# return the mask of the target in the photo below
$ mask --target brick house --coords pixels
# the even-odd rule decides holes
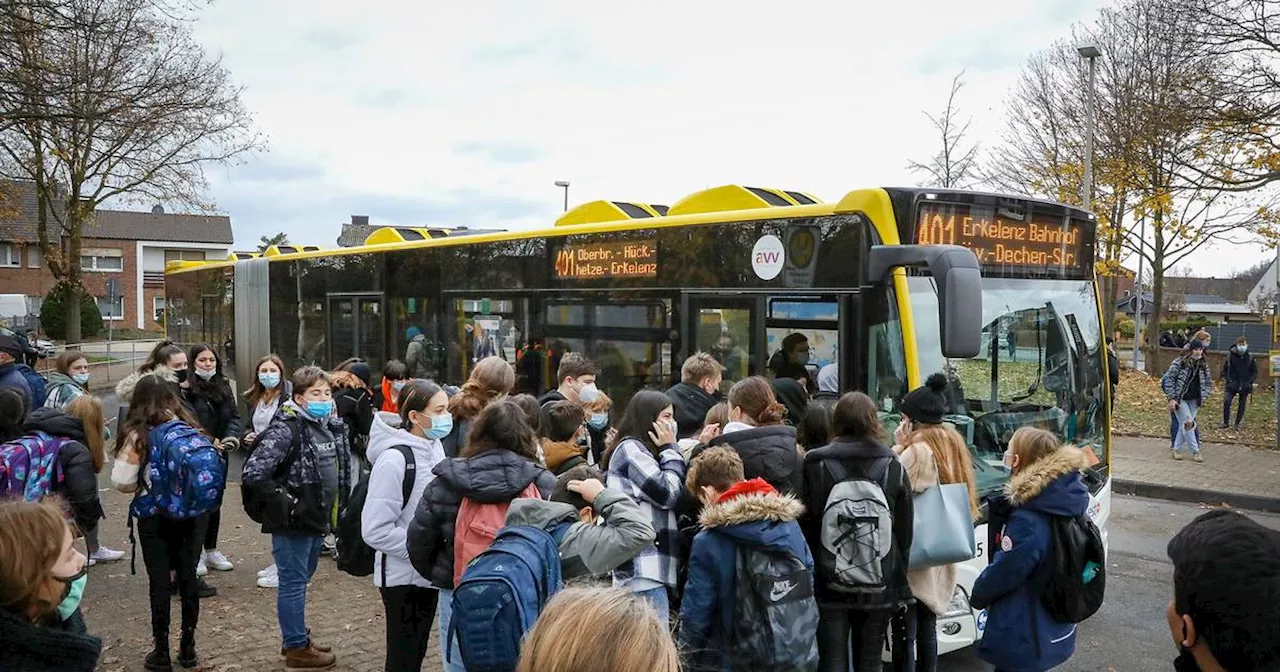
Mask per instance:
[[[158,330],[163,327],[155,318],[165,307],[163,271],[167,262],[177,260],[225,259],[230,251],[233,240],[230,217],[165,213],[158,205],[150,212],[99,209],[83,231],[80,262],[84,287],[97,301],[104,320],[110,319],[116,327]],[[41,300],[54,284],[53,276],[44,263],[38,243],[36,197],[33,183],[4,183],[4,207],[0,207],[0,294],[20,294],[26,296],[27,313],[38,314]],[[109,279],[119,280],[120,295],[112,306],[106,298],[106,284]],[[14,316],[0,314],[0,319],[8,320]],[[50,228],[58,226],[51,221]]]

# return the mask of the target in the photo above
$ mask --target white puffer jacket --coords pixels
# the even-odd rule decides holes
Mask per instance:
[[[445,456],[440,441],[420,437],[399,427],[401,421],[397,414],[382,411],[374,417],[366,455],[373,466],[361,522],[362,537],[376,552],[373,578],[375,585],[380,587],[412,585],[431,588],[431,583],[415,571],[410,562],[406,544],[408,526],[428,484],[434,478],[433,469]],[[402,502],[402,488],[406,464],[402,453],[393,448],[399,445],[411,447],[414,456],[416,474],[409,502]],[[383,577],[384,560],[386,581]]]

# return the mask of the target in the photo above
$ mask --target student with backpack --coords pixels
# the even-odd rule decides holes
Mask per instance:
[[[145,657],[145,668],[151,672],[167,672],[172,669],[169,644],[171,574],[175,575],[181,600],[181,637],[178,660],[184,668],[196,666],[195,634],[199,613],[199,594],[196,567],[205,533],[205,516],[220,504],[222,485],[226,477],[225,462],[180,398],[179,388],[164,374],[142,376],[135,381],[128,415],[115,443],[112,483],[120,491],[135,494],[129,510],[132,542],[134,520],[148,579],[154,649]]]
[[[704,530],[694,538],[680,614],[679,640],[694,670],[786,671],[817,670],[818,661],[817,635],[820,615],[813,591],[813,558],[797,521],[805,507],[793,496],[781,494],[760,477],[745,481],[742,460],[733,449],[722,446],[703,451],[689,466],[687,489],[705,505],[699,519]]]
[[[987,624],[977,654],[1000,671],[1037,672],[1051,669],[1067,661],[1075,650],[1076,624],[1061,620],[1050,613],[1044,578],[1053,569],[1055,526],[1081,519],[1089,506],[1089,493],[1080,476],[1087,463],[1084,454],[1074,447],[1062,446],[1054,433],[1026,426],[1014,432],[1003,458],[1012,475],[1005,489],[1011,512],[1005,521],[994,515],[989,524],[1000,529],[993,561],[975,581],[971,597],[972,607],[987,610]],[[1102,563],[1096,563],[1093,572],[1106,571]]]
[[[979,513],[972,461],[964,437],[956,430],[942,422],[949,405],[946,397],[947,379],[943,374],[932,374],[925,385],[905,395],[900,404],[902,419],[895,434],[894,450],[907,472],[914,494],[918,496],[941,485],[964,484],[970,516],[961,530],[952,530],[973,539],[972,521],[978,519]],[[937,618],[947,610],[956,589],[958,563],[910,568],[906,576],[916,603],[893,619],[893,660],[895,672],[936,672],[938,664]],[[923,520],[925,524],[942,525],[945,521]],[[922,530],[914,530],[919,541]]]
[[[460,456],[439,461],[431,471],[436,477],[428,484],[408,529],[407,540],[408,554],[414,569],[439,589],[438,619],[444,668],[450,672],[464,670],[457,641],[449,637],[453,609],[454,589],[470,561],[488,546],[504,524],[510,503],[517,498],[546,498],[555,487],[555,477],[537,462],[537,438],[525,420],[523,410],[511,401],[496,401],[487,405],[476,417]],[[499,358],[489,358],[480,362],[498,361],[510,371],[510,366]]]
[[[224,455],[239,447],[242,429],[237,402],[228,379],[223,373],[223,363],[210,344],[199,344],[189,349],[188,360],[191,366],[191,375],[181,383],[186,401],[203,430],[220,448]],[[235,566],[217,547],[221,518],[220,507],[209,514],[203,552],[197,566],[197,575],[206,575],[209,567],[221,571],[231,571]]]
[[[729,423],[723,426],[719,435],[709,441],[706,447],[725,445],[735,450],[741,458],[748,478],[763,478],[778,491],[793,494],[800,492],[802,476],[802,457],[798,449],[796,427],[782,423],[787,408],[778,401],[773,388],[767,380],[759,376],[752,376],[735,383],[728,393]],[[695,459],[704,448],[695,448],[692,453]]]
[[[375,552],[373,567],[374,584],[378,587],[386,612],[385,672],[406,672],[421,670],[437,606],[438,592],[426,577],[414,570],[407,549],[408,527],[428,485],[435,477],[432,470],[445,457],[439,440],[449,433],[453,421],[447,410],[447,396],[434,382],[413,381],[402,388],[397,401],[398,414],[381,412],[373,421],[367,454],[373,465],[360,518],[360,536]]]
[[[631,559],[655,540],[655,533],[649,518],[632,499],[615,489],[604,487],[602,474],[595,468],[582,464],[567,470],[558,477],[549,501],[537,499],[519,499],[512,502],[506,517],[506,526],[528,526],[547,531],[558,538],[559,560],[562,578],[567,581],[578,578],[605,576],[619,565]]]
[[[28,408],[37,408],[43,406],[47,399],[46,380],[25,363],[25,351],[16,335],[6,330],[6,333],[0,333],[0,388],[12,388],[21,393],[26,400]]]
[[[651,521],[656,535],[655,543],[645,548],[630,561],[622,564],[613,573],[614,585],[639,594],[651,603],[661,619],[670,623],[670,596],[668,591],[677,587],[679,578],[680,534],[677,515],[687,467],[685,459],[676,442],[677,425],[671,400],[664,393],[652,390],[640,390],[629,402],[617,427],[618,442],[602,456],[607,467],[606,484],[635,500]]]
[[[821,616],[818,638],[821,671],[848,672],[852,645],[852,668],[858,672],[881,669],[881,654],[892,615],[909,602],[911,595],[906,573],[913,535],[913,508],[911,482],[894,452],[882,443],[883,431],[874,401],[859,391],[842,395],[832,412],[832,431],[836,437],[830,444],[804,454],[804,502],[807,512],[800,522],[816,558],[817,576],[815,589]]]
[[[62,479],[51,479],[46,492],[59,494],[67,507],[78,531],[84,534],[89,555],[88,564],[92,566],[99,562],[114,562],[123,558],[125,553],[101,546],[98,539],[99,521],[105,517],[99,496],[97,477],[104,462],[104,445],[101,402],[91,395],[82,395],[69,403],[65,410],[45,407],[33,410],[27,417],[24,426],[25,436],[18,441],[49,445],[48,449],[55,453]],[[6,449],[0,445],[0,453]]]
[[[322,541],[330,526],[332,508],[340,486],[341,456],[346,453],[346,428],[335,416],[328,373],[316,366],[298,368],[292,378],[293,395],[282,406],[267,429],[258,438],[256,447],[245,462],[242,481],[245,511],[262,526],[262,531],[272,535],[272,554],[278,569],[277,613],[282,635],[282,651],[289,669],[324,669],[335,665],[336,657],[328,647],[314,643],[305,622],[306,588],[317,567]]]
[[[442,442],[447,457],[456,457],[461,454],[471,432],[472,423],[489,404],[506,399],[515,386],[515,374],[512,366],[501,357],[491,355],[475,363],[469,378],[458,393],[454,394],[449,401],[449,410],[453,418],[453,430]]]

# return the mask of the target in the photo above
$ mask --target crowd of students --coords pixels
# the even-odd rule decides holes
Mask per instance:
[[[241,480],[246,510],[269,536],[274,564],[260,573],[260,585],[275,587],[282,656],[289,670],[333,667],[339,653],[313,639],[305,617],[308,586],[324,551],[350,564],[361,543],[371,551],[370,575],[386,612],[385,670],[420,670],[436,624],[444,670],[466,670],[468,661],[503,655],[492,644],[506,611],[481,609],[474,586],[498,570],[509,587],[523,586],[521,570],[489,562],[517,537],[552,544],[551,567],[538,566],[539,554],[520,555],[520,564],[570,586],[536,602],[505,667],[522,671],[806,669],[879,670],[887,641],[895,670],[937,670],[937,622],[956,592],[957,562],[915,562],[912,544],[923,531],[913,513],[919,496],[945,485],[964,491],[964,524],[951,533],[972,536],[978,505],[970,454],[962,437],[947,423],[946,379],[937,375],[899,401],[900,420],[890,441],[875,403],[862,393],[837,394],[834,371],[817,375],[818,392],[810,398],[806,379],[746,377],[722,394],[722,367],[708,354],[690,356],[671,391],[639,390],[618,413],[596,383],[597,368],[576,352],[561,357],[557,387],[539,399],[516,393],[512,366],[497,357],[481,359],[458,390],[408,376],[407,366],[390,361],[377,388],[366,363],[353,359],[328,372],[310,365],[290,373],[275,355],[260,359],[245,399],[249,422],[243,424],[217,352],[204,344],[186,351],[164,342],[117,391],[127,407],[110,452],[115,487],[136,495],[129,509],[148,577],[153,639],[145,669],[171,671],[170,593],[181,595],[178,665],[194,668],[201,596],[215,592],[199,575],[206,569],[232,569],[217,548],[227,452],[248,450]],[[91,560],[73,550],[71,534],[96,529],[102,516],[95,480],[104,462],[103,413],[71,360],[63,374],[82,389],[57,394],[66,408],[32,408],[21,392],[0,388],[0,442],[56,436],[62,475],[33,500],[0,505],[0,670],[93,670],[101,649],[77,609]],[[1041,429],[1016,431],[1004,457],[1011,476],[1004,495],[988,503],[995,544],[969,599],[989,614],[979,653],[999,670],[1049,670],[1073,655],[1076,627],[1043,603],[1038,577],[1051,556],[1054,521],[1079,518],[1088,506],[1082,454]],[[1176,590],[1168,615],[1183,669],[1263,670],[1280,662],[1274,643],[1280,635],[1274,599],[1242,618],[1232,599],[1251,600],[1221,572],[1262,572],[1262,593],[1280,591],[1280,536],[1233,513],[1211,511],[1170,542]],[[359,532],[325,543],[350,518]],[[1197,542],[1229,537],[1208,558]]]

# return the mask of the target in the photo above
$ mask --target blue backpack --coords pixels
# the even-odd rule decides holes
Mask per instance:
[[[452,600],[452,617],[447,637],[456,637],[463,664],[469,672],[511,672],[515,670],[523,636],[534,624],[547,602],[562,586],[559,544],[571,524],[562,522],[548,531],[528,526],[509,526],[500,530],[491,545],[472,559],[455,588]]]
[[[31,390],[31,396],[29,409],[40,408],[44,406],[47,400],[47,382],[45,378],[37,372],[24,364],[19,364],[15,366],[23,376]]]
[[[177,420],[170,420],[151,429],[148,435],[149,461],[147,465],[150,487],[142,489],[131,506],[132,517],[146,518],[158,515],[177,520],[192,519],[217,509],[220,504],[226,479],[226,462],[207,436],[187,423]]]

